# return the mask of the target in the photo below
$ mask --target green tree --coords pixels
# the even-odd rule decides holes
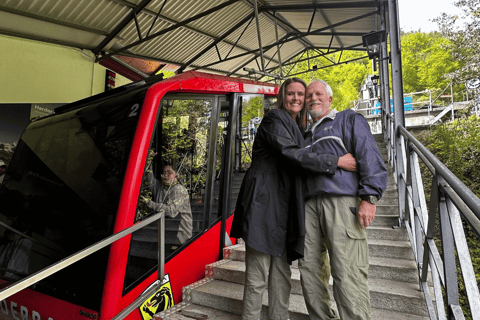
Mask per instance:
[[[243,106],[242,107],[242,124],[243,126],[247,126],[249,121],[250,120],[256,117],[263,117],[263,97],[258,96],[260,97],[254,97],[245,102]]]
[[[314,71],[297,75],[308,83],[314,80],[319,79],[326,81],[332,87],[333,95],[333,101],[332,105],[339,111],[353,107],[352,101],[360,98],[360,90],[363,83],[369,73],[371,73],[371,61],[367,58],[358,60],[344,64],[337,64],[339,63],[360,58],[365,56],[365,52],[349,51],[345,51],[342,53],[338,52],[327,56],[313,58],[310,62],[304,61],[298,62],[289,74],[294,74],[302,72],[316,65],[318,69]],[[319,54],[318,52],[310,51],[308,56],[312,57]],[[290,67],[284,67],[284,74],[288,73]],[[306,54],[297,59],[306,58]],[[332,66],[327,68],[322,67]]]
[[[442,34],[445,38],[449,39],[449,43],[447,49],[451,51],[455,60],[459,63],[460,67],[449,74],[450,78],[456,83],[465,83],[474,79],[479,79],[480,69],[480,0],[458,0],[453,4],[462,10],[462,14],[455,15],[444,13],[435,20],[439,26]],[[470,92],[480,100],[480,87],[479,87]]]
[[[467,186],[478,196],[480,196],[480,162],[477,161],[480,154],[480,118],[475,116],[459,118],[450,123],[433,127],[422,140],[426,147],[443,163]],[[480,283],[480,242],[476,235],[467,223],[463,222],[464,228],[477,282]],[[465,314],[467,320],[472,319],[469,309],[465,288],[461,274],[461,270],[457,266],[457,270],[459,289],[460,303]],[[429,190],[432,182],[424,178],[424,186],[425,190]],[[441,251],[441,245],[438,250]]]
[[[432,90],[435,96],[441,93],[443,89],[451,83],[451,79],[446,76],[459,68],[459,63],[455,61],[451,50],[445,48],[450,48],[450,41],[436,32],[429,33],[417,32],[406,33],[401,37],[403,78],[404,90],[405,93],[424,91],[426,89]],[[461,98],[461,91],[464,88],[454,87],[454,91],[457,92],[457,100]],[[424,101],[425,97],[418,97]]]

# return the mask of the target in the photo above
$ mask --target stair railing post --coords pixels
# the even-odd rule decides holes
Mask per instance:
[[[417,245],[416,247],[417,240],[415,236],[415,231],[416,229],[414,216],[415,212],[414,205],[414,193],[412,187],[411,158],[413,153],[411,150],[410,145],[408,139],[405,143],[406,163],[406,169],[405,176],[406,174],[405,187],[405,214],[403,223],[410,228],[411,243],[415,254]]]
[[[442,177],[438,177],[438,182],[437,186],[439,194],[438,201],[440,227],[441,235],[442,255],[444,267],[445,279],[445,283],[444,287],[448,309],[448,313],[447,318],[450,320],[456,319],[452,309],[450,306],[459,305],[458,285],[456,268],[455,245],[455,240],[453,236],[453,233],[446,201],[446,196],[440,186],[440,185],[445,183]]]
[[[412,152],[410,161],[411,163],[411,170],[413,203],[414,211],[415,222],[415,227],[416,250],[415,249],[417,265],[418,270],[421,270],[422,266],[423,248],[423,235],[422,229],[426,228],[428,219],[427,217],[425,197],[424,192],[423,185],[419,163],[418,156],[416,152]]]
[[[163,281],[165,273],[164,269],[165,255],[165,215],[161,215],[163,216],[158,220],[158,278],[161,282],[163,285]]]
[[[406,174],[407,170],[406,166],[407,158],[407,154],[405,139],[401,134],[397,139],[399,143],[395,148],[396,152],[396,171],[398,191],[399,222],[398,227],[404,226],[405,221],[405,216],[408,210],[408,201],[407,197],[408,195],[407,186],[408,188]]]

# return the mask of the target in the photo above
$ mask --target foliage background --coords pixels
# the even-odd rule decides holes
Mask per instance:
[[[463,115],[452,122],[433,127],[424,136],[420,137],[420,141],[443,163],[473,192],[480,197],[480,162],[478,162],[478,157],[480,153],[480,117]],[[463,223],[471,258],[476,276],[477,284],[480,283],[480,241],[469,225],[464,221]],[[461,269],[457,266],[457,271],[459,286],[459,293],[460,303],[467,319],[472,319],[470,313],[464,284],[461,273]],[[424,188],[428,196],[431,189],[430,182],[431,173],[423,166],[423,174]],[[439,230],[437,230],[435,239],[440,253],[442,249],[440,240]]]

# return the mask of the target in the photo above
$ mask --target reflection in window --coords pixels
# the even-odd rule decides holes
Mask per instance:
[[[208,141],[210,130],[211,100],[169,100],[163,102],[161,113],[147,159],[146,168],[141,189],[136,219],[139,221],[157,212],[165,210],[165,256],[167,261],[171,258],[193,237],[204,230],[203,221],[204,201],[203,197],[205,188]],[[125,285],[126,290],[156,271],[158,251],[158,221],[133,233],[128,261]]]
[[[138,118],[131,115],[131,103],[115,105],[109,104],[91,106],[40,120],[29,125],[19,141],[0,192],[0,220],[13,229],[0,228],[0,276],[4,281],[12,282],[34,273],[111,235],[130,149]],[[34,285],[34,290],[95,310],[99,309],[109,249],[105,248]],[[12,230],[25,234],[24,238]]]

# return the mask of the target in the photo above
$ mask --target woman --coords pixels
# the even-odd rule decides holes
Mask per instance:
[[[302,175],[308,172],[334,174],[336,167],[346,168],[352,165],[353,157],[349,154],[339,158],[332,155],[319,155],[307,152],[303,145],[304,141],[300,128],[305,129],[305,114],[304,101],[306,85],[302,79],[292,78],[285,81],[280,88],[275,109],[265,115],[257,131],[252,152],[252,163],[243,180],[236,207],[230,235],[237,238],[243,238],[246,245],[246,274],[242,320],[260,320],[263,293],[267,285],[267,273],[269,286],[269,319],[287,319],[291,276],[290,265],[293,260],[303,257],[305,233],[304,218],[304,198],[302,188]]]

